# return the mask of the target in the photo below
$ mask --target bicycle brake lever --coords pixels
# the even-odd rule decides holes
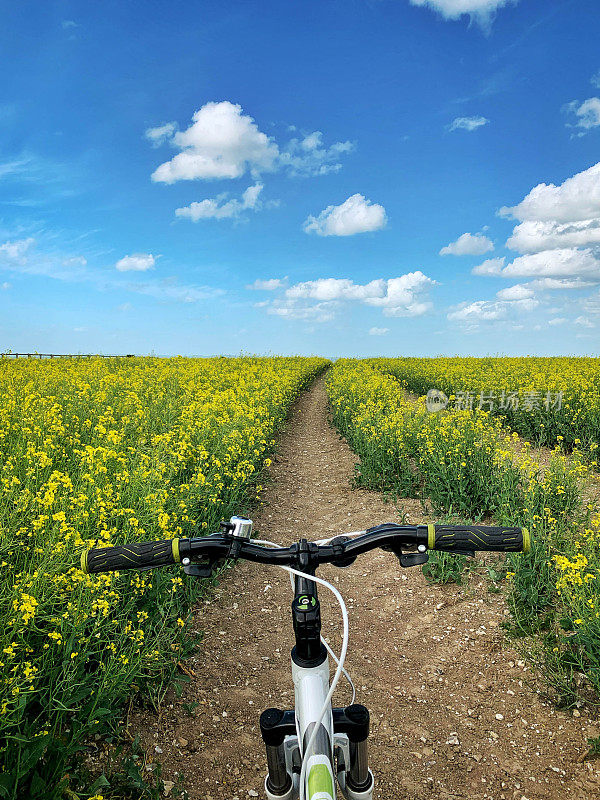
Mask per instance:
[[[427,562],[429,557],[427,552],[421,553],[420,552],[410,553],[400,552],[395,554],[398,556],[401,566],[406,568],[423,564]]]
[[[212,560],[205,563],[191,563],[183,566],[183,569],[186,574],[192,576],[206,578],[211,578],[216,561],[217,560]]]
[[[428,561],[429,553],[424,549],[423,551],[419,550],[412,552],[404,552],[399,546],[386,546],[381,548],[389,552],[393,552],[399,560],[402,567],[406,568],[421,565]]]
[[[185,573],[191,576],[205,578],[210,578],[217,564],[226,558],[220,554],[215,557],[205,556],[200,561],[191,561],[190,558],[184,557],[182,560],[181,565]]]

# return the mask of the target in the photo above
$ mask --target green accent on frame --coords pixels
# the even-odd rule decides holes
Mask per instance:
[[[330,795],[333,800],[334,789],[333,782],[330,770],[325,764],[314,764],[310,770],[308,778],[308,786],[309,800],[313,800],[318,793],[325,793]]]

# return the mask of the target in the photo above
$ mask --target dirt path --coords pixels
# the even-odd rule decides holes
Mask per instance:
[[[430,586],[417,569],[401,570],[393,555],[373,551],[346,570],[322,569],[322,577],[333,579],[346,599],[350,615],[351,644],[347,664],[358,691],[357,701],[369,706],[372,718],[370,750],[378,800],[467,799],[548,800],[593,798],[600,794],[600,762],[577,763],[586,749],[586,738],[600,732],[589,719],[554,710],[531,688],[532,674],[502,637],[503,599],[475,581],[468,588]],[[292,645],[289,579],[283,571],[244,563],[225,575],[214,598],[197,610],[196,625],[206,633],[201,651],[187,663],[196,675],[180,697],[167,699],[160,721],[133,715],[129,731],[139,735],[151,761],[162,761],[164,779],[174,780],[181,771],[191,800],[240,800],[262,796],[265,762],[258,724],[259,713],[267,706],[291,707],[294,702],[288,657]],[[303,536],[313,539],[398,518],[398,512],[377,493],[349,488],[357,458],[328,423],[326,397],[322,379],[298,399],[271,469],[272,483],[264,494],[264,504],[254,517],[259,536],[286,543]],[[339,611],[322,590],[323,634],[339,648]],[[407,521],[426,521],[418,501],[408,499],[398,504]],[[350,703],[349,689],[340,684],[335,704]]]

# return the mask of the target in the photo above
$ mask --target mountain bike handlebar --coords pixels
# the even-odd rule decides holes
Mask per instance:
[[[240,558],[259,563],[292,567],[306,571],[314,570],[320,564],[329,563],[341,567],[349,566],[358,556],[378,547],[396,553],[405,567],[425,561],[427,549],[471,555],[476,551],[517,552],[530,552],[530,538],[526,528],[467,525],[420,525],[414,526],[386,523],[371,528],[352,538],[342,535],[321,544],[304,540],[287,547],[268,547],[254,543],[251,539],[233,535],[225,522],[225,532],[212,534],[204,537],[172,539],[154,542],[134,543],[113,547],[93,548],[81,554],[81,569],[88,574],[135,569],[147,569],[181,563],[191,572],[191,565],[202,564],[205,571],[191,573],[206,576],[217,561],[230,558]],[[417,554],[407,554],[404,549],[417,547]]]

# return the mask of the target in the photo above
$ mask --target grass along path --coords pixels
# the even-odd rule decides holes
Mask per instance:
[[[600,762],[582,762],[587,738],[599,734],[598,726],[583,713],[578,718],[547,705],[532,685],[534,676],[505,639],[499,627],[506,613],[503,597],[488,592],[485,582],[474,575],[467,587],[429,585],[418,569],[401,570],[393,555],[373,551],[347,570],[321,569],[321,576],[334,580],[349,605],[351,643],[347,665],[357,687],[357,700],[371,708],[372,724],[370,751],[378,800],[475,798],[548,800],[589,798],[597,792]],[[200,651],[185,664],[194,676],[179,697],[169,693],[158,717],[140,711],[130,716],[129,732],[139,736],[149,762],[162,762],[164,780],[174,780],[183,771],[190,800],[243,800],[261,795],[266,764],[258,724],[259,713],[267,706],[291,707],[294,698],[288,659],[292,643],[289,580],[283,571],[243,563],[225,575],[213,599],[199,606],[194,624],[206,634]],[[298,399],[270,470],[272,482],[263,495],[264,504],[254,518],[260,536],[287,543],[302,535],[312,539],[347,530],[355,530],[403,515],[410,522],[427,521],[415,499],[399,500],[397,511],[376,492],[350,488],[356,457],[328,422],[327,401],[322,378]],[[322,590],[323,633],[337,649],[340,641],[339,611]],[[341,683],[335,703],[349,703],[350,691]]]

